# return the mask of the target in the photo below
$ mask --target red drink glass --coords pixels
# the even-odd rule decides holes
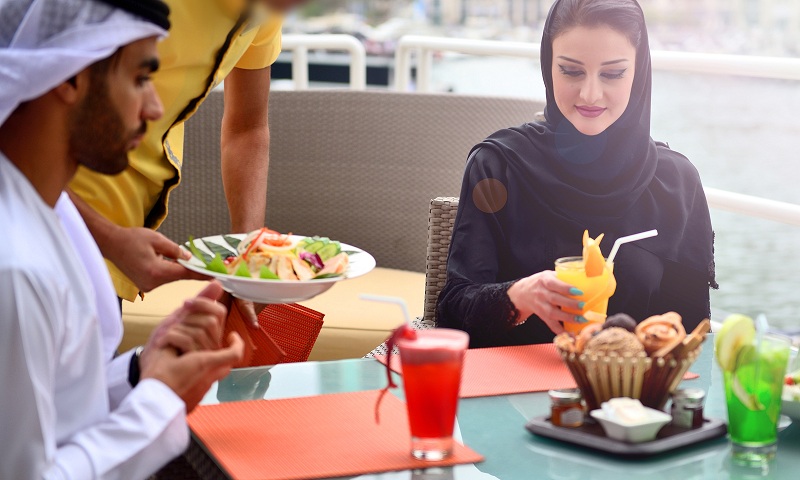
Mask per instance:
[[[440,461],[452,453],[453,442],[452,438],[456,415],[464,354],[468,346],[469,336],[463,331],[448,329],[417,330],[417,338],[412,340],[403,338],[397,342],[402,366],[402,374],[412,439],[412,454],[415,458],[423,460]]]

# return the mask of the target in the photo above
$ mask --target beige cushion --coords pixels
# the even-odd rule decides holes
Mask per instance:
[[[390,305],[377,304],[359,300],[358,295],[362,293],[397,296],[407,301],[411,315],[420,316],[423,310],[424,275],[420,273],[381,268],[377,268],[372,272],[360,278],[341,282],[324,294],[301,304],[325,314],[324,327],[311,354],[310,360],[325,360],[361,357],[386,339],[390,331],[402,322],[402,315],[399,309]],[[134,346],[144,344],[153,328],[186,300],[203,288],[205,282],[193,281],[181,281],[163,286],[147,294],[144,300],[138,300],[134,303],[123,302],[123,318],[125,334],[120,350],[124,351]]]

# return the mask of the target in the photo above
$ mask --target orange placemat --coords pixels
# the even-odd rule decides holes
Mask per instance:
[[[552,389],[571,388],[577,387],[574,380],[552,343],[536,345],[474,349],[466,351],[460,394],[460,398],[469,398],[545,391]],[[392,356],[392,369],[400,374],[399,356]],[[386,359],[384,355],[374,357],[385,365]]]
[[[473,349],[466,351],[460,398],[470,398],[547,391],[551,389],[576,388],[576,383],[553,344],[534,345]],[[401,374],[400,360],[398,355],[392,355],[391,367],[394,372]],[[699,375],[687,371],[684,380],[697,379]],[[375,359],[386,365],[386,356],[376,355]]]
[[[392,394],[386,395],[380,409],[381,423],[376,425],[374,414],[378,390],[291,399],[249,401],[197,407],[188,418],[188,422],[196,437],[202,442],[222,468],[235,480],[286,480],[357,476],[363,474],[480,462],[484,458],[467,447],[457,444],[453,456],[441,462],[422,462],[410,456],[410,437],[405,404]]]

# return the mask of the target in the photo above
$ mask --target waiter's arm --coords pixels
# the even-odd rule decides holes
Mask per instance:
[[[222,179],[230,213],[232,231],[244,233],[264,226],[269,158],[269,145],[268,104],[270,85],[270,67],[253,70],[234,68],[225,80],[224,101],[224,114],[222,123],[221,144]]]

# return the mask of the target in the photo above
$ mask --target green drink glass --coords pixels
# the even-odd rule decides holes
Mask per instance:
[[[764,464],[774,457],[777,447],[777,426],[780,415],[783,383],[790,354],[791,342],[789,338],[765,333],[760,343],[742,346],[737,356],[734,370],[724,374],[730,436],[733,446],[732,452],[735,462],[751,465]]]

